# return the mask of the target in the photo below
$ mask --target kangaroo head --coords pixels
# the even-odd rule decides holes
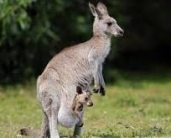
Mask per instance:
[[[109,36],[109,37],[113,35],[116,37],[121,36],[123,36],[124,31],[121,28],[117,23],[117,22],[114,18],[109,16],[107,8],[103,3],[99,2],[96,7],[93,4],[89,3],[89,7],[94,17],[95,17],[93,27],[93,31],[94,35],[101,36]]]
[[[83,91],[81,87],[77,86],[76,91],[77,93],[75,99],[76,100],[75,103],[78,104],[82,105],[85,106],[83,105],[89,106],[93,106],[93,101],[92,103],[91,96],[92,94],[89,92],[87,92]]]

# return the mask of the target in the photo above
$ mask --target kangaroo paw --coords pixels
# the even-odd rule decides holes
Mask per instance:
[[[95,93],[100,93],[101,96],[105,96],[105,90],[102,86],[99,88],[94,88],[93,91]]]
[[[100,90],[100,92],[101,96],[105,96],[105,90],[101,85]]]

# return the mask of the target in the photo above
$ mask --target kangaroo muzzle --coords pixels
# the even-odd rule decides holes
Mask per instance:
[[[117,24],[116,24],[113,29],[113,35],[116,37],[122,37],[124,33],[124,30]]]

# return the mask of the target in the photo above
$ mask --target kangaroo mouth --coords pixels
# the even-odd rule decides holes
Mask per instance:
[[[123,37],[124,34],[123,30],[122,32],[118,32],[115,36],[116,37]]]
[[[115,37],[123,37],[124,33],[125,32],[121,29],[117,30],[114,34]]]

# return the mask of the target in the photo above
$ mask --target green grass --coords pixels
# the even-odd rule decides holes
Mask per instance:
[[[85,124],[84,129],[84,133],[83,138],[116,138],[149,137],[151,138],[156,137],[160,137],[167,138],[171,137],[171,74],[166,73],[162,74],[142,74],[134,75],[127,73],[121,73],[113,74],[119,78],[115,83],[110,83],[107,87],[106,91],[107,94],[104,98],[96,94],[93,95],[94,106],[87,109],[84,120]],[[28,127],[28,126],[39,129],[41,125],[41,110],[37,101],[36,100],[36,95],[34,82],[29,84],[4,87],[0,87],[0,138],[15,138],[19,129],[23,127]],[[70,129],[60,128],[60,132],[63,135],[72,135],[72,130]]]

